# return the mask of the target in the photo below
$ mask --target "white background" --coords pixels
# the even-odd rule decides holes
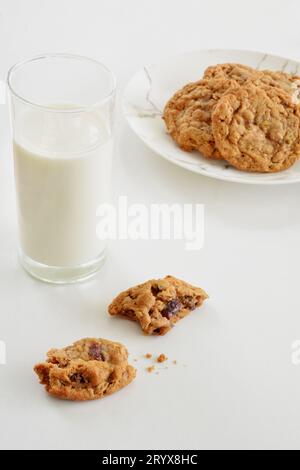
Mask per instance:
[[[300,336],[299,254],[300,228],[299,200],[300,186],[259,187],[225,183],[198,176],[173,166],[147,150],[127,126],[119,108],[117,114],[118,131],[114,169],[114,195],[128,195],[130,202],[169,202],[202,203],[206,205],[205,247],[199,252],[186,252],[182,242],[113,242],[109,259],[99,276],[91,282],[77,286],[55,287],[42,284],[28,277],[18,265],[16,250],[16,230],[12,162],[6,106],[0,106],[0,337],[7,345],[7,365],[0,365],[0,448],[7,448],[185,449],[194,448],[300,448],[300,368],[291,363],[291,346]],[[4,79],[8,68],[18,60],[44,52],[68,52],[87,55],[104,61],[117,74],[120,95],[129,77],[144,64],[158,61],[169,55],[200,48],[237,48],[259,50],[300,59],[300,4],[298,0],[218,1],[180,0],[0,0],[0,79]],[[146,361],[137,361],[138,373],[136,381],[123,391],[100,401],[85,403],[68,403],[49,398],[44,392],[32,370],[34,363],[43,359],[49,347],[59,347],[85,336],[105,337],[125,342],[133,359],[147,352],[164,353],[179,362],[156,375],[145,372]],[[199,284],[209,292],[211,298],[205,307],[183,321],[167,336],[155,338],[144,337],[135,324],[110,318],[106,312],[107,305],[119,290],[153,277],[163,276],[170,273]]]

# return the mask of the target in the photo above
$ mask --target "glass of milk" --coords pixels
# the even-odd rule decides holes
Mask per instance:
[[[14,161],[20,241],[20,257],[22,265],[31,275],[44,281],[55,283],[76,282],[90,277],[98,272],[104,262],[106,254],[106,244],[97,235],[97,211],[100,205],[109,202],[113,143],[112,135],[113,113],[116,85],[114,76],[105,66],[95,60],[68,54],[49,54],[18,63],[7,73],[13,135]]]

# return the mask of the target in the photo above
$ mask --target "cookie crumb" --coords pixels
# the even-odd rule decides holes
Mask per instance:
[[[177,360],[173,360],[173,364],[177,365]]]
[[[148,359],[152,358],[152,354],[150,353],[146,353],[145,356],[146,359]]]
[[[168,359],[166,355],[162,353],[162,354],[159,355],[157,359],[157,362],[160,363],[167,361],[167,359]]]
[[[148,373],[152,373],[155,369],[155,366],[151,366],[146,369]]]

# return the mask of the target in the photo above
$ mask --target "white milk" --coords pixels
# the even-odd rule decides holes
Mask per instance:
[[[96,234],[97,222],[96,212],[99,205],[109,200],[110,171],[112,155],[112,140],[99,116],[95,113],[46,113],[31,111],[25,111],[20,128],[15,131],[14,149],[15,171],[21,246],[23,253],[35,261],[49,266],[68,267],[81,265],[92,261],[100,255],[105,248],[105,244],[98,239]]]

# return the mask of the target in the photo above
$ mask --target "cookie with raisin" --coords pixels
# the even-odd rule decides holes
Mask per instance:
[[[81,401],[98,399],[111,394],[119,390],[127,385],[135,378],[136,372],[134,368],[128,364],[128,353],[126,348],[122,344],[103,339],[87,338],[75,342],[70,346],[60,349],[51,349],[47,354],[47,360],[36,365],[34,369],[38,376],[42,385],[45,385],[46,390],[50,395],[67,400],[77,400]]]
[[[187,283],[172,276],[168,276],[163,279],[157,280],[151,280],[123,292],[116,297],[109,307],[109,313],[112,315],[119,315],[138,322],[145,333],[149,335],[163,335],[170,331],[175,324],[194,310],[201,306],[208,297],[204,290]]]

